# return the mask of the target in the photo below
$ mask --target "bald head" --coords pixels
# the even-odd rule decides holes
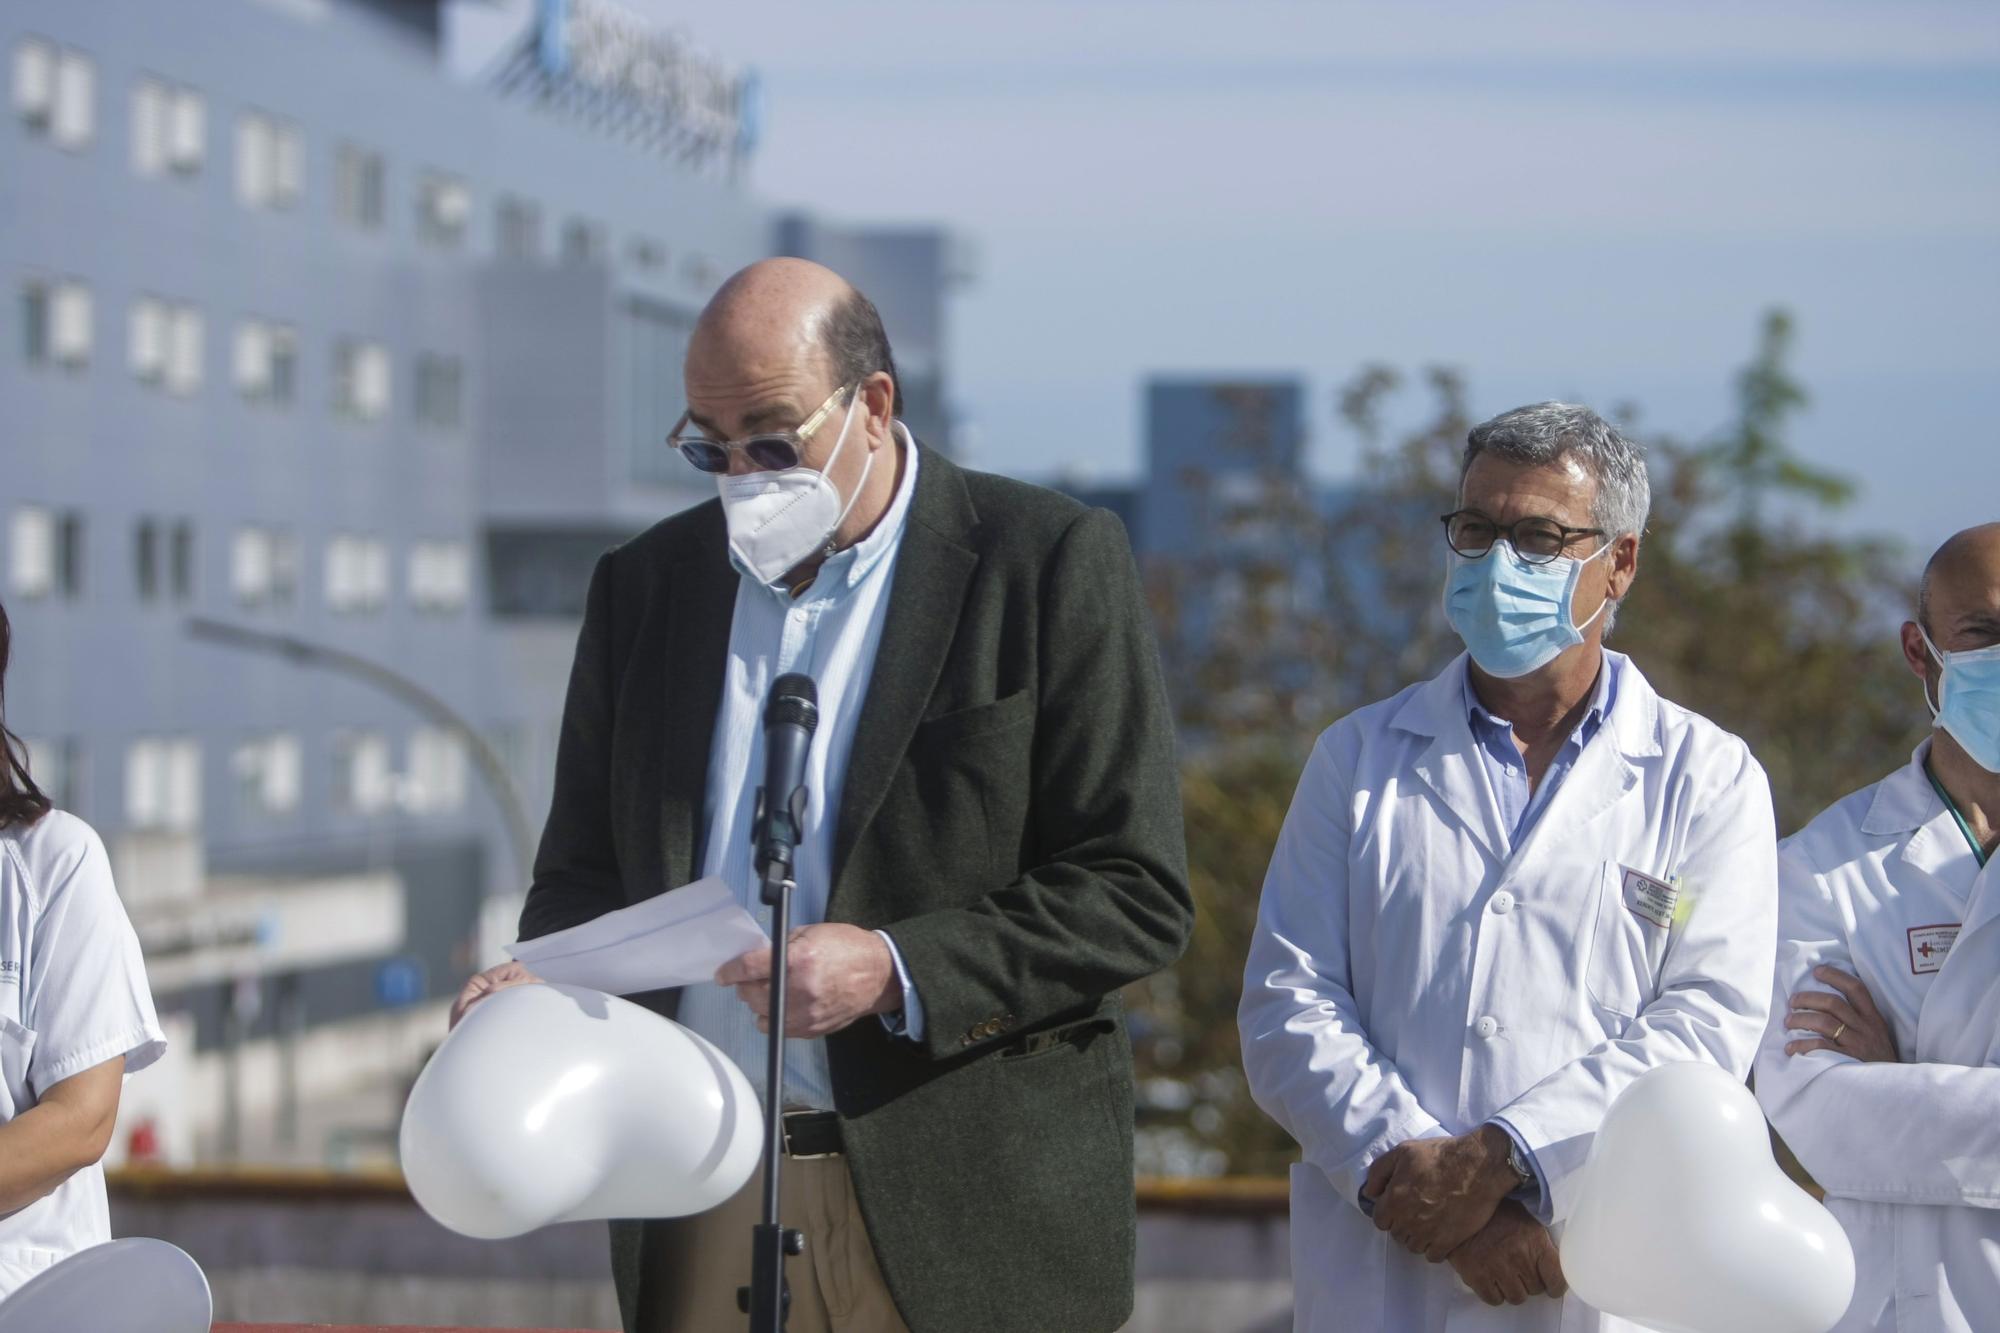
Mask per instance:
[[[757,262],[728,278],[705,307],[691,335],[684,370],[689,404],[697,424],[729,436],[792,428],[837,389],[848,387],[880,371],[895,376],[889,344],[876,309],[849,281],[822,265],[795,258],[775,258]],[[901,412],[899,384],[893,411]]]
[[[1920,589],[1918,619],[1942,651],[1951,651],[2000,642],[2000,521],[1967,528],[1948,539],[1927,561]]]
[[[778,258],[758,262],[727,278],[702,312],[690,340],[689,360],[737,362],[784,357],[810,359],[821,346],[821,333],[836,307],[857,295],[852,285],[831,270],[806,260]]]

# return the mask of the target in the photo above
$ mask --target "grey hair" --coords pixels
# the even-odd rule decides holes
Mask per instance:
[[[1575,458],[1596,484],[1590,514],[1594,525],[1605,530],[1606,545],[1624,536],[1643,534],[1650,507],[1650,486],[1642,447],[1629,439],[1590,408],[1574,404],[1551,401],[1515,408],[1472,428],[1469,433],[1461,471],[1461,485],[1475,458],[1489,452],[1520,465],[1549,466]],[[1609,635],[1617,610],[1616,604],[1605,609],[1605,633]]]

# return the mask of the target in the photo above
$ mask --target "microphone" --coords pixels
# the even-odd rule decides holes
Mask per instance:
[[[759,789],[752,837],[755,848],[755,867],[764,885],[771,886],[790,878],[794,853],[801,837],[808,794],[804,785],[807,753],[818,722],[815,682],[808,676],[789,672],[773,682],[764,716],[766,760],[764,785]]]

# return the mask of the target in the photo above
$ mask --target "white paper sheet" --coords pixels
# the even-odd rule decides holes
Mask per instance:
[[[711,876],[560,932],[507,946],[509,954],[543,980],[623,995],[708,981],[722,964],[756,947],[769,947],[769,938],[721,879]]]

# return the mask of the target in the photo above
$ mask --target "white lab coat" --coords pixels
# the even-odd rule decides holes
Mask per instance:
[[[1755,1066],[1756,1092],[1774,1126],[1819,1185],[1854,1246],[1857,1266],[1856,1294],[1838,1329],[1919,1331],[2000,1329],[2000,859],[1980,869],[1969,843],[1924,773],[1927,739],[1906,767],[1831,807],[1782,845],[1779,950],[1771,1023]],[[1810,974],[1823,963],[1858,976],[1893,1029],[1902,1063],[1864,1063],[1827,1050],[1787,1057],[1784,1044],[1807,1034],[1786,1031],[1789,996],[1801,990],[1832,990]]]
[[[114,888],[105,850],[88,824],[56,810],[30,826],[0,829],[0,1122],[9,1121],[36,1105],[44,1092],[74,1075],[122,1055],[128,1075],[157,1060],[166,1049],[151,999],[139,945]],[[76,1172],[45,1197],[0,1218],[0,1297],[59,1259],[111,1238],[103,1169],[96,1163]]]
[[[1657,695],[1627,658],[1607,652],[1607,669],[1619,670],[1612,709],[1513,856],[1465,714],[1463,655],[1436,678],[1343,718],[1320,737],[1303,775],[1268,872],[1239,1015],[1245,1066],[1255,1099],[1301,1142],[1303,1161],[1292,1169],[1291,1224],[1297,1331],[1574,1333],[1627,1328],[1572,1297],[1487,1308],[1443,1265],[1401,1250],[1362,1213],[1356,1197],[1372,1161],[1410,1137],[1460,1134],[1500,1114],[1536,1152],[1558,1225],[1575,1205],[1579,1173],[1596,1129],[1617,1094],[1650,1067],[1705,1059],[1744,1076],[1768,1014],[1775,927],[1775,833],[1767,779],[1743,742]],[[1680,899],[1663,927],[1627,906],[1626,868],[1679,886]]]

